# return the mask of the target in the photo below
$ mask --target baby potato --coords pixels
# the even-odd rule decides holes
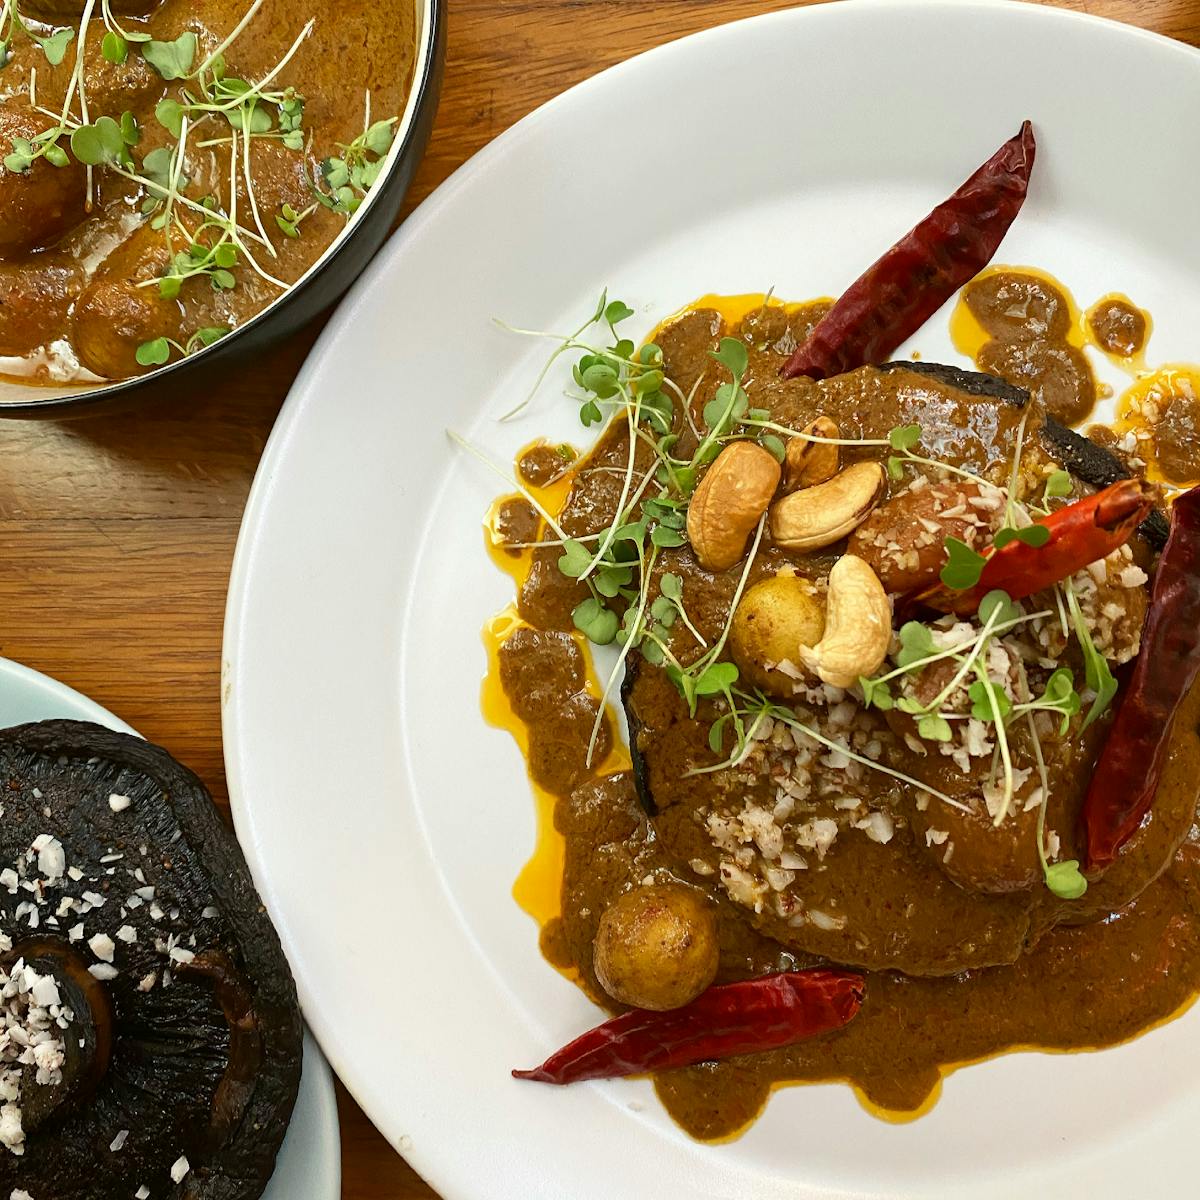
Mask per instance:
[[[12,171],[0,161],[0,258],[10,258],[55,240],[85,216],[86,180],[84,169],[72,157],[66,166],[56,166],[41,156],[24,171]],[[55,122],[24,103],[11,101],[0,105],[0,146],[5,156],[17,138],[32,142],[40,135],[55,127]]]
[[[735,611],[729,634],[730,651],[742,678],[769,695],[785,700],[793,695],[795,678],[776,668],[784,659],[800,669],[799,647],[812,647],[822,639],[825,626],[825,614],[812,582],[795,573],[781,572],[754,585],[744,595]]]
[[[715,908],[699,892],[681,884],[640,885],[617,898],[602,915],[594,944],[594,969],[601,986],[617,1001],[637,1008],[664,1011],[689,1003],[711,984],[720,963]]]

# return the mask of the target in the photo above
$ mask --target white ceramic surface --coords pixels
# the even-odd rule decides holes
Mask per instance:
[[[337,1200],[340,1195],[340,1135],[332,1075],[316,1044],[306,1032],[302,1080],[294,1114],[277,1160],[275,1171],[262,1200]],[[91,721],[128,734],[136,732],[107,710],[80,693],[47,676],[8,659],[0,659],[0,728],[45,719],[62,718]]]
[[[1200,231],[1194,187],[1200,56],[1176,43],[1064,11],[1006,3],[863,1],[769,15],[681,41],[596,77],[533,114],[465,166],[407,222],[328,326],[284,409],[257,476],[238,548],[227,615],[225,741],[235,818],[258,882],[284,937],[313,1027],[337,1070],[381,1129],[450,1200],[832,1197],[1120,1198],[1141,1194],[1148,1169],[1163,1189],[1194,1191],[1192,1141],[1200,1113],[1200,1010],[1119,1050],[1066,1057],[1017,1054],[953,1074],[932,1114],[910,1125],[885,1125],[866,1114],[845,1086],[795,1088],[775,1095],[762,1119],[738,1142],[713,1148],[691,1142],[666,1117],[646,1082],[608,1082],[558,1090],[513,1082],[508,1069],[531,1064],[597,1019],[597,1011],[539,957],[536,930],[510,899],[510,888],[533,843],[534,811],[515,744],[479,717],[480,626],[512,593],[483,553],[479,521],[502,484],[446,440],[454,426],[502,462],[535,434],[580,435],[556,376],[524,419],[501,426],[494,419],[524,393],[547,349],[496,329],[492,316],[543,330],[573,328],[605,284],[637,310],[634,334],[703,292],[765,291],[792,298],[835,293],[1031,116],[1041,141],[1032,194],[1000,257],[1053,270],[1085,301],[1119,288],[1154,312],[1153,360],[1200,359]],[[928,358],[955,360],[941,313],[912,342]]]

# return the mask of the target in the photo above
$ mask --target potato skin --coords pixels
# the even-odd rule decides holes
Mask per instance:
[[[798,647],[815,645],[824,634],[825,614],[812,582],[794,573],[782,572],[756,584],[746,592],[735,611],[730,630],[729,647],[742,678],[769,695],[784,699],[794,695],[796,680],[773,666],[786,659],[799,668]]]
[[[80,361],[88,370],[105,379],[123,379],[155,369],[137,364],[135,355],[139,344],[162,337],[180,340],[182,320],[178,302],[163,299],[156,288],[139,288],[132,282],[114,278],[98,278],[82,292],[76,304],[72,320],[72,341]]]
[[[54,241],[85,216],[86,178],[84,168],[73,159],[64,167],[57,167],[40,157],[25,173],[7,170],[2,160],[16,138],[32,139],[54,127],[54,122],[22,102],[0,104],[0,211],[0,256],[9,258]]]
[[[619,896],[606,910],[600,921],[594,944],[594,970],[599,983],[615,1000],[634,1007],[663,1012],[691,1002],[712,983],[720,961],[715,908],[698,892],[682,884],[668,883],[639,886]]]

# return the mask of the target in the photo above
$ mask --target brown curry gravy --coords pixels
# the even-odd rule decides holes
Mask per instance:
[[[1082,424],[1091,414],[1097,399],[1105,396],[1105,385],[1098,384],[1083,350],[1092,345],[1134,380],[1119,397],[1113,426],[1093,426],[1088,435],[1154,481],[1178,490],[1200,483],[1200,367],[1171,363],[1152,369],[1147,365],[1146,344],[1154,326],[1150,314],[1120,293],[1107,293],[1083,313],[1064,284],[1036,268],[1000,266],[987,269],[966,286],[950,320],[954,346],[980,368],[1036,393],[1059,420],[1072,425]]]
[[[886,971],[870,972],[864,1009],[847,1028],[782,1050],[658,1074],[655,1087],[668,1111],[691,1135],[713,1141],[736,1135],[760,1112],[773,1087],[802,1082],[848,1081],[872,1113],[900,1121],[919,1115],[935,1101],[944,1075],[957,1066],[1015,1049],[1073,1050],[1106,1046],[1125,1040],[1182,1011],[1200,988],[1200,836],[1195,827],[1167,870],[1132,902],[1106,922],[1054,928],[1014,963],[932,979]],[[619,740],[611,757],[572,788],[560,787],[527,755],[539,810],[538,846],[513,893],[542,926],[541,945],[547,959],[611,1012],[619,1009],[601,990],[592,971],[592,942],[601,913],[615,894],[650,877],[669,877],[672,865],[639,805]],[[524,751],[543,719],[561,726],[560,711],[582,692],[593,701],[599,690],[577,661],[581,642],[564,617],[564,604],[544,596],[568,583],[553,573],[553,549],[506,550],[489,538],[490,552],[519,585],[521,616],[512,608],[487,627],[489,674],[483,690],[487,718],[512,732]],[[816,959],[790,952],[752,927],[737,905],[720,899],[721,982],[808,964]],[[1180,714],[1163,793],[1185,798],[1190,812],[1200,771],[1200,698],[1197,691]],[[516,710],[521,697],[512,660],[536,656],[544,717]],[[719,311],[731,326],[747,316],[771,319],[761,297],[732,299],[727,306],[708,296],[699,305]],[[558,512],[574,470],[537,497],[551,511]],[[823,309],[819,303],[805,313],[802,305],[787,310],[815,320]],[[527,505],[511,498],[499,507]]]

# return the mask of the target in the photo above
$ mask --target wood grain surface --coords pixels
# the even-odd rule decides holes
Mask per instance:
[[[202,396],[164,397],[130,412],[70,422],[0,421],[0,653],[51,674],[95,698],[198,771],[222,805],[227,801],[220,741],[219,687],[221,636],[226,585],[240,518],[255,468],[277,412],[315,334],[313,329]],[[422,200],[461,163],[525,113],[583,78],[640,51],[706,27],[792,4],[793,0],[450,0],[450,41],[442,103],[430,148],[407,207]],[[345,1200],[411,1200],[435,1195],[379,1136],[343,1089],[338,1091],[343,1130]],[[1065,7],[1116,18],[1200,45],[1200,0],[1066,0]]]

